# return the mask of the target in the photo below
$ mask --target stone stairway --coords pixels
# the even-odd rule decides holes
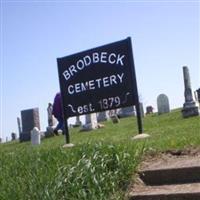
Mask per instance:
[[[151,160],[150,162],[146,162],[142,168],[139,173],[139,181],[134,185],[129,194],[129,200],[200,200],[200,155],[196,156],[176,156],[166,157],[159,160]]]

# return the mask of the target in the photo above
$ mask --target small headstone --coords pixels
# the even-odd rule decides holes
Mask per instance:
[[[36,127],[35,126],[31,132],[31,141],[32,145],[39,145],[40,143],[41,137],[40,136],[40,132],[38,128]]]
[[[146,109],[146,114],[150,114],[153,113],[153,107],[151,106],[147,106]]]
[[[46,138],[51,137],[55,136],[54,135],[54,127],[50,126],[49,125],[46,129],[46,132],[44,134]]]
[[[22,132],[21,122],[19,117],[17,117],[18,130],[19,134],[19,136]]]
[[[195,91],[194,92],[194,100],[196,103],[196,104],[199,108],[200,110],[200,99],[198,98],[198,94],[197,90]]]
[[[131,107],[127,107],[121,108],[119,112],[118,111],[118,115],[120,118],[123,117],[136,116],[136,112],[134,106],[129,106]]]
[[[194,91],[194,100],[198,102],[198,100],[197,91]]]
[[[20,140],[21,142],[26,141],[30,141],[31,135],[31,131],[34,127],[38,127],[36,128],[40,129],[39,113],[39,109],[37,108],[33,108],[35,109],[30,109],[21,111],[22,130],[21,134],[20,135]]]
[[[111,118],[112,122],[115,123],[119,123],[120,121],[117,115],[112,115]]]
[[[109,118],[110,118],[115,115],[119,115],[118,114],[121,109],[113,109],[108,111]]]
[[[48,126],[51,127],[55,125],[54,122],[55,124],[52,112],[53,110],[53,105],[50,103],[49,102],[47,109],[48,122]]]
[[[184,118],[186,118],[192,116],[198,116],[200,113],[199,108],[196,104],[196,103],[193,99],[191,85],[190,79],[189,70],[187,66],[184,66],[183,69],[184,84],[185,88],[184,94],[185,98],[185,103],[183,105],[182,114]]]
[[[196,90],[197,100],[200,104],[200,88]]]
[[[0,143],[2,143],[2,138],[0,138]]]
[[[164,94],[160,94],[157,98],[157,104],[158,114],[169,113],[170,111],[169,101],[167,96]]]
[[[93,130],[98,128],[97,118],[96,113],[93,113],[85,115],[85,125],[83,125],[81,131],[88,131]]]
[[[99,112],[97,115],[97,120],[98,122],[107,121],[109,118],[109,111],[102,111],[104,112]]]
[[[46,131],[44,133],[44,137],[50,137],[54,136],[54,130],[56,126],[56,120],[52,113],[53,111],[53,105],[50,103],[49,102],[47,109],[48,122],[48,126],[46,127]]]
[[[11,140],[13,141],[17,139],[17,134],[15,133],[11,133]]]
[[[76,116],[76,121],[74,127],[78,127],[82,125],[82,122],[80,120],[80,116]]]

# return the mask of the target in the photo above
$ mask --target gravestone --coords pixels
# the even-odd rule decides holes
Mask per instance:
[[[44,137],[50,137],[54,136],[54,130],[56,126],[56,120],[52,113],[53,111],[53,105],[50,103],[49,102],[47,109],[48,122],[48,126],[46,127],[46,131],[44,133]]]
[[[2,143],[2,138],[0,138],[0,143]]]
[[[55,125],[55,124],[52,112],[53,112],[53,105],[50,103],[49,102],[47,109],[48,123],[48,127],[51,127]]]
[[[196,90],[197,98],[197,100],[200,104],[200,88]]]
[[[37,108],[32,108],[34,109],[29,109],[21,111],[22,130],[21,134],[20,135],[20,142],[26,141],[30,141],[31,137],[31,131],[34,127],[38,127],[36,128],[40,129],[39,113],[39,109]]]
[[[169,101],[167,96],[164,94],[160,94],[157,98],[157,104],[158,114],[169,113],[170,111]]]
[[[39,145],[41,140],[41,137],[39,129],[36,127],[35,126],[31,132],[31,144],[34,145]]]
[[[200,99],[198,98],[198,94],[197,90],[195,91],[194,92],[194,100],[196,103],[196,104],[199,108],[200,110]]]
[[[147,106],[146,109],[146,114],[150,114],[153,113],[153,107],[151,106]]]
[[[118,113],[118,115],[120,118],[132,116],[136,116],[136,112],[134,106],[128,106],[130,107],[125,107],[120,109]]]
[[[111,118],[113,116],[118,115],[118,114],[121,109],[120,108],[118,109],[113,109],[108,112],[109,118]]]
[[[78,127],[82,125],[82,122],[80,120],[80,116],[76,116],[76,121],[74,127]]]
[[[109,118],[109,111],[102,111],[104,112],[99,112],[97,115],[97,120],[98,122],[107,121]]]
[[[17,121],[19,136],[22,132],[21,122],[19,117],[17,117]]]
[[[92,113],[90,114],[86,114],[85,117],[85,125],[82,126],[82,130],[80,131],[86,131],[93,130],[98,128],[97,117],[96,113]]]
[[[17,134],[15,133],[11,133],[11,140],[13,141],[17,139]]]
[[[54,127],[53,126],[49,126],[47,128],[46,126],[46,131],[45,131],[44,135],[47,139],[49,137],[53,137],[54,135]]]
[[[120,121],[117,115],[112,115],[111,118],[112,121],[115,125],[115,123],[119,123]]]
[[[192,116],[198,116],[200,112],[199,111],[198,105],[197,107],[195,100],[194,102],[193,98],[191,84],[190,79],[189,70],[187,66],[184,66],[183,69],[184,85],[185,89],[184,93],[185,99],[185,103],[183,104],[182,115],[185,118]]]

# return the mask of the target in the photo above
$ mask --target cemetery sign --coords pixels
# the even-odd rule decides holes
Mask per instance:
[[[72,55],[57,59],[58,65],[58,69],[61,92],[63,104],[64,114],[66,118],[96,112],[101,112],[107,110],[116,109],[121,107],[125,107],[137,104],[137,91],[135,73],[132,54],[131,39],[127,37],[127,39],[92,49]]]
[[[142,123],[139,104],[137,86],[134,65],[131,42],[131,38],[130,38],[92,49],[57,59],[59,80],[62,99],[62,106],[64,119],[68,119],[70,117],[97,112],[99,112],[135,105],[136,107],[138,127],[139,133],[142,133]],[[67,120],[64,120],[65,133],[67,145],[70,142],[68,129]]]

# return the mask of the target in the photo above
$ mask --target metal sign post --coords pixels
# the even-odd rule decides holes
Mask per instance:
[[[128,38],[129,42],[129,46],[130,52],[129,50],[130,62],[132,63],[131,66],[133,66],[132,69],[133,84],[134,90],[133,92],[135,93],[135,102],[137,117],[138,130],[139,134],[143,133],[142,119],[141,114],[140,105],[138,92],[137,85],[136,77],[135,68],[133,55],[131,42],[131,38],[130,37]]]

